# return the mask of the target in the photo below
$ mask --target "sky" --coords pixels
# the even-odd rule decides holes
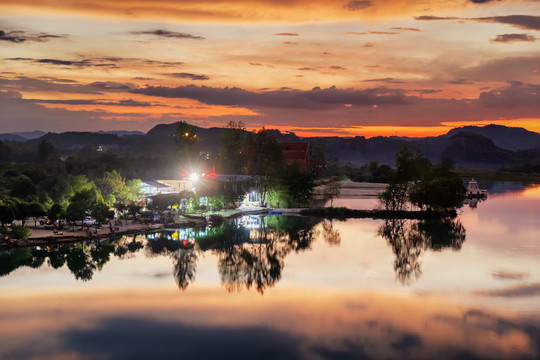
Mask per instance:
[[[540,0],[234,0],[170,0],[148,1],[122,0],[1,0],[0,5],[0,133],[40,130],[49,132],[131,130],[146,132],[156,125],[184,121],[200,127],[223,127],[230,121],[242,121],[249,130],[265,128],[293,132],[300,136],[435,136],[459,126],[497,124],[520,127],[540,133]]]

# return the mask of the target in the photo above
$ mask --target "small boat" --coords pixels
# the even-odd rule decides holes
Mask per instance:
[[[467,189],[467,196],[471,198],[474,197],[478,198],[487,197],[487,190],[485,189],[480,189],[478,186],[478,182],[473,179],[470,180],[468,184]]]

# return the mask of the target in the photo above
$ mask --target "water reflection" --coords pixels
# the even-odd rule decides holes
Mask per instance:
[[[378,235],[384,238],[391,247],[395,255],[394,264],[394,270],[399,281],[405,284],[409,284],[412,280],[416,280],[422,275],[420,257],[423,251],[429,250],[440,251],[446,248],[450,248],[457,251],[461,249],[462,245],[466,238],[466,234],[465,229],[458,219],[448,219],[431,219],[419,221],[400,219],[385,220],[384,224],[379,227],[378,231]]]
[[[276,284],[281,278],[287,254],[309,250],[315,238],[320,237],[331,246],[340,246],[341,234],[332,221],[292,216],[246,216],[218,227],[178,229],[168,229],[129,238],[71,245],[61,245],[45,247],[18,249],[0,255],[0,275],[6,275],[20,266],[40,267],[47,259],[47,264],[54,269],[61,268],[65,264],[77,280],[90,281],[96,271],[101,271],[114,255],[123,260],[131,257],[141,249],[147,258],[169,257],[173,264],[173,275],[179,289],[183,291],[196,280],[197,260],[202,252],[209,251],[216,256],[221,283],[228,291],[254,289],[261,294]],[[386,240],[394,254],[394,270],[399,281],[407,285],[422,275],[420,256],[427,249],[438,251],[447,248],[459,250],[465,240],[465,229],[459,220],[452,219],[413,221],[401,219],[385,220],[376,233]]]

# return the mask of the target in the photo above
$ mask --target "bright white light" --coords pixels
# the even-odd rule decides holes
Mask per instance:
[[[193,181],[197,181],[199,177],[197,173],[194,172],[190,174],[190,180]]]

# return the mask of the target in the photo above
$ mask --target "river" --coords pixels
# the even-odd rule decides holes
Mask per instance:
[[[427,221],[350,219],[341,221],[277,215],[263,217],[247,216],[220,227],[203,229],[175,229],[96,243],[21,249],[0,254],[0,333],[0,359],[7,359],[351,359],[540,359],[540,186],[505,183],[481,184],[490,191],[487,200],[463,206],[455,220]],[[334,199],[334,204],[358,208],[370,207],[374,198]]]

